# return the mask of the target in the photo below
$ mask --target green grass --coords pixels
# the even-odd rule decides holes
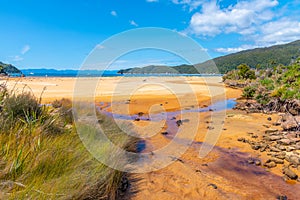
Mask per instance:
[[[0,199],[92,199],[115,199],[123,173],[110,168],[102,164],[93,157],[84,147],[70,119],[70,102],[65,100],[59,107],[55,108],[40,106],[38,99],[28,93],[15,94],[5,93],[5,86],[2,86],[2,90],[0,90],[0,97],[3,96],[0,100],[0,121],[3,125],[0,129]],[[127,147],[134,143],[134,138],[130,138],[126,135],[107,117],[98,114],[99,120],[111,139],[122,148]],[[97,148],[97,152],[100,157],[109,155],[109,149],[105,145]],[[93,128],[85,123],[85,128],[86,134],[90,134]],[[116,164],[123,161],[127,158],[119,158],[116,152]],[[37,107],[35,103],[39,103]]]

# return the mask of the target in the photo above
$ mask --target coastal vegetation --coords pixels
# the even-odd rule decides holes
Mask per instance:
[[[8,74],[22,74],[22,72],[16,67],[10,64],[6,64],[2,62],[0,62],[0,75],[1,73]]]
[[[290,64],[286,66],[282,65],[278,65],[268,69],[262,70],[255,70],[244,64],[239,65],[236,70],[232,70],[222,77],[227,85],[234,86],[238,86],[243,87],[243,96],[247,98],[252,98],[256,100],[260,103],[264,105],[268,104],[271,101],[277,100],[278,102],[282,102],[294,99],[300,100],[300,57]]]
[[[35,97],[32,93],[24,92],[19,93],[8,90],[4,83],[0,87],[0,170],[0,199],[115,199],[124,189],[120,189],[120,185],[124,179],[124,174],[108,167],[98,161],[86,150],[77,134],[73,123],[72,108],[72,102],[66,99],[58,100],[52,103],[52,106],[41,105],[40,98]],[[128,137],[108,118],[98,113],[99,122],[104,126],[102,128],[108,133],[108,137],[113,138],[116,143],[125,148],[134,143],[133,138]],[[104,147],[99,148],[99,156],[105,156],[109,154],[108,149]],[[127,158],[119,158],[116,152],[116,162]]]
[[[278,65],[288,65],[296,60],[300,55],[300,40],[298,40],[287,44],[279,45],[263,48],[258,48],[239,52],[215,58],[202,63],[195,64],[194,66],[185,64],[177,66],[161,66],[153,65],[140,68],[132,68],[120,70],[119,73],[146,74],[164,73],[187,74],[197,74],[201,73],[220,74],[224,74],[232,70],[236,69],[238,65],[245,64],[251,68],[259,70],[264,69],[272,68]],[[216,66],[218,68],[213,68],[212,66]]]

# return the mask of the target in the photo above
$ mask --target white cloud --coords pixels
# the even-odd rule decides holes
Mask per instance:
[[[146,2],[152,3],[153,2],[159,2],[159,0],[146,0]]]
[[[129,22],[132,26],[136,26],[137,28],[138,24],[133,20],[130,20]]]
[[[117,16],[117,12],[113,10],[114,11],[111,11],[110,15],[111,13],[111,15],[116,17]]]
[[[246,50],[256,48],[262,47],[263,46],[251,45],[243,45],[239,47],[237,47],[223,48],[219,48],[215,49],[216,52],[223,53],[235,53],[237,52]]]
[[[22,48],[21,53],[23,55],[25,54],[31,49],[29,45],[26,45]]]
[[[261,36],[257,36],[257,38],[255,38],[258,43],[265,44],[280,44],[298,40],[300,39],[300,22],[298,21],[292,20],[285,18],[284,18],[277,21],[273,21],[265,24],[261,26],[260,33],[261,31]]]
[[[173,0],[171,1],[175,4],[183,5],[183,7],[184,9],[189,8],[189,11],[193,11],[194,10],[200,6],[204,3],[208,1],[206,0]]]
[[[96,49],[104,49],[106,47],[100,44],[98,44],[97,46],[96,44]]]
[[[223,33],[229,33],[250,34],[256,31],[254,27],[262,24],[270,20],[274,17],[274,13],[270,10],[279,4],[277,0],[255,0],[250,2],[246,1],[240,1],[236,4],[230,6],[226,8],[222,8],[215,2],[211,2],[203,3],[201,11],[194,14],[190,21],[190,25],[187,31],[192,34],[206,36],[214,36]]]
[[[12,61],[16,62],[21,61],[24,59],[25,58],[23,58],[18,55],[14,56],[13,55]]]

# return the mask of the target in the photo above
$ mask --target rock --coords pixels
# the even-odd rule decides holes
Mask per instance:
[[[271,152],[281,152],[281,150],[277,148],[270,146],[269,148]]]
[[[255,160],[255,164],[256,166],[260,166],[261,165],[261,161],[259,160]]]
[[[135,118],[134,121],[140,121],[140,118]]]
[[[260,144],[255,144],[250,146],[253,148],[251,149],[258,150],[262,147],[261,146]]]
[[[262,125],[266,128],[270,128],[270,125],[266,124],[264,124]]]
[[[165,135],[169,134],[167,133],[169,132],[163,132],[160,134]]]
[[[287,139],[281,139],[276,142],[279,144],[286,145],[290,145],[291,144],[291,140]]]
[[[246,139],[244,138],[238,138],[237,141],[241,142],[246,143]]]
[[[286,151],[286,146],[280,145],[278,145],[275,147],[282,151]]]
[[[277,164],[284,164],[284,160],[276,158],[271,158],[269,159],[271,163],[272,161],[276,163]]]
[[[270,117],[267,118],[268,121],[272,121],[272,118]]]
[[[269,168],[273,168],[277,166],[275,162],[271,161],[272,162],[266,162],[264,165],[264,166]]]
[[[295,130],[300,127],[300,116],[292,116],[291,114],[287,114],[281,117],[283,118],[281,119],[283,123],[281,125],[284,130]]]
[[[275,122],[271,124],[274,126],[280,126],[282,124],[279,122]]]
[[[288,200],[287,196],[283,195],[280,195],[276,197],[276,200]]]
[[[143,112],[139,112],[137,115],[140,117],[144,115],[144,113]]]
[[[279,135],[274,135],[270,136],[266,136],[265,139],[268,141],[274,141],[282,139],[283,137]]]
[[[298,179],[298,175],[291,170],[287,167],[285,168],[283,168],[283,174],[284,174],[289,178],[293,180],[297,180]]]
[[[126,177],[122,177],[120,185],[118,189],[122,192],[124,192],[122,193],[126,192],[129,187],[129,182],[127,178]]]
[[[252,135],[251,138],[258,138],[258,136],[256,135]]]
[[[172,117],[171,120],[176,120],[176,117]]]
[[[269,130],[265,130],[266,135],[267,134],[271,133],[278,132],[278,129],[267,129]]]
[[[274,157],[278,159],[284,160],[285,158],[285,154],[286,156],[285,152],[282,152],[278,154],[273,154],[272,157]]]
[[[286,149],[287,152],[290,152],[296,150],[296,148],[292,146],[288,146]]]
[[[247,160],[248,164],[254,164],[255,163],[254,159],[251,158]]]
[[[286,160],[291,164],[295,166],[298,166],[300,163],[300,158],[294,154],[295,155],[286,156],[285,159]]]
[[[295,150],[300,150],[300,144],[297,144],[293,147],[295,147]]]
[[[264,152],[268,146],[267,144],[262,144],[260,150],[260,152]]]
[[[209,130],[213,130],[215,128],[211,126],[207,126],[208,131]]]
[[[214,188],[215,189],[217,189],[218,188],[216,184],[211,184],[213,183],[207,185],[210,186]]]
[[[177,120],[176,123],[178,127],[182,125],[183,124],[182,120]]]

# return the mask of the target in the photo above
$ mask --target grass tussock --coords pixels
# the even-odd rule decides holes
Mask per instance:
[[[72,106],[71,101],[65,99],[54,102],[53,107],[41,106],[39,99],[35,97],[30,93],[23,93],[15,94],[8,91],[5,85],[0,85],[0,121],[1,125],[0,132],[0,199],[111,199],[115,199],[117,195],[119,185],[122,179],[123,173],[109,168],[98,161],[87,151],[79,138],[73,125]],[[109,119],[105,116],[99,115],[99,120],[109,132],[109,137],[121,147],[126,147],[134,140],[121,133],[122,131]],[[108,149],[104,147],[98,149],[99,156],[104,156],[109,154]]]

